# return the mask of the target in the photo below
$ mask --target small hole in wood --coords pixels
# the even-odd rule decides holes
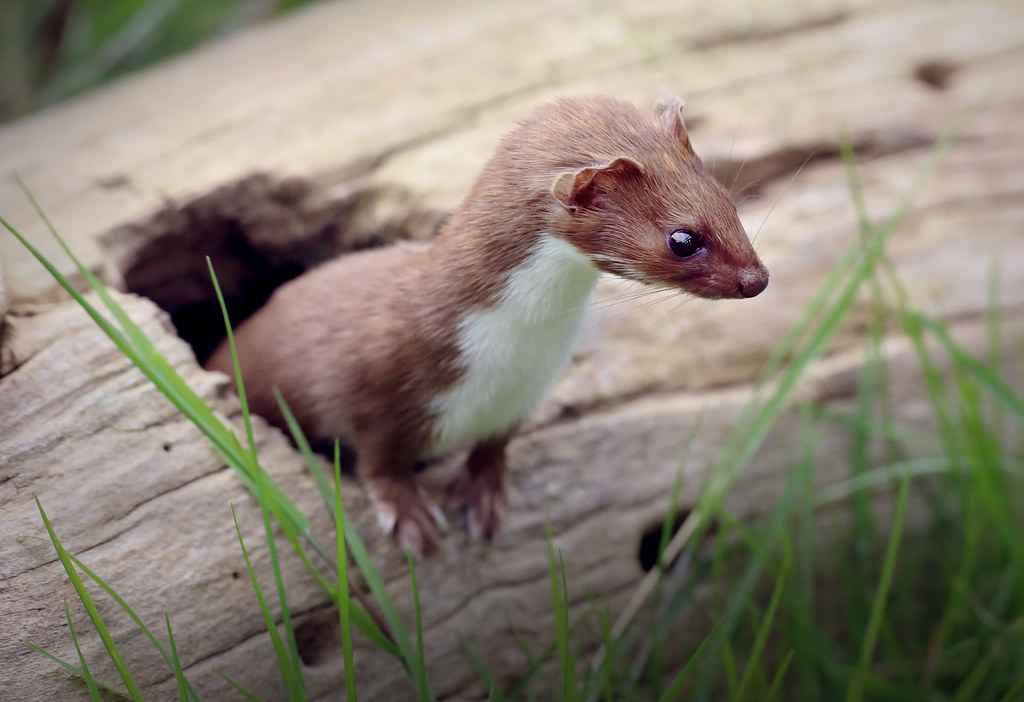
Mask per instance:
[[[950,88],[953,76],[957,70],[957,66],[950,62],[942,60],[933,60],[920,63],[916,68],[914,74],[917,80],[931,89],[939,91],[944,91]]]
[[[340,636],[337,632],[337,609],[332,608],[315,611],[295,626],[295,633],[296,645],[299,655],[304,665],[312,667],[341,657],[340,646]]]

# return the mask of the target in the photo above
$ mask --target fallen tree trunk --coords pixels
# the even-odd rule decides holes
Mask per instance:
[[[2,167],[17,168],[87,264],[110,282],[159,302],[181,329],[203,329],[211,308],[202,247],[256,251],[246,267],[225,257],[224,281],[239,305],[324,256],[399,237],[426,237],[466,189],[500,133],[550,95],[600,90],[647,103],[660,91],[682,92],[690,99],[695,146],[726,184],[761,195],[740,209],[762,252],[773,274],[770,289],[755,301],[710,304],[634,298],[626,283],[603,281],[571,370],[533,423],[511,446],[511,499],[507,531],[491,546],[468,543],[455,513],[443,555],[418,568],[430,677],[441,700],[487,697],[458,642],[463,636],[502,681],[512,679],[527,665],[505,619],[514,616],[519,634],[539,651],[553,637],[544,529],[549,516],[577,607],[588,591],[620,607],[640,579],[639,542],[663,518],[684,440],[700,416],[684,479],[683,505],[690,508],[766,356],[858,232],[835,134],[842,120],[860,157],[865,197],[874,218],[890,214],[930,147],[958,113],[995,83],[939,172],[920,195],[889,252],[914,299],[947,317],[964,345],[981,350],[991,260],[1024,260],[1024,139],[1018,115],[1024,30],[1019,11],[1002,3],[908,3],[885,7],[853,2],[827,12],[795,6],[776,16],[720,13],[697,2],[671,9],[626,1],[613,14],[583,0],[552,8],[511,2],[383,5],[357,1],[319,5],[0,130]],[[50,546],[21,536],[43,532],[33,498],[39,497],[67,547],[114,586],[154,628],[168,611],[186,670],[204,699],[232,698],[214,667],[270,698],[281,684],[233,532],[228,505],[234,503],[260,573],[268,573],[258,508],[198,432],[147,382],[11,239],[0,235],[10,305],[0,351],[0,669],[18,671],[0,693],[12,699],[84,698],[83,688],[21,642],[24,638],[73,660],[59,601],[71,594]],[[335,695],[341,684],[341,648],[331,635],[335,613],[295,559],[284,557],[312,700]],[[802,386],[801,396],[839,407],[855,397],[863,330],[870,311],[864,300]],[[224,377],[199,370],[192,351],[151,301],[121,297],[190,385],[220,414],[237,422],[237,406]],[[754,515],[771,505],[799,449],[794,412],[784,417],[729,500],[736,514]],[[326,536],[331,523],[295,452],[279,433],[256,424],[262,460]],[[402,556],[376,528],[359,488],[346,484],[344,500],[408,620],[412,605]],[[131,624],[112,615],[113,631],[145,691],[158,698],[173,694],[174,681]],[[404,699],[410,684],[395,661],[363,645],[355,654],[361,695],[369,699]],[[926,397],[905,344],[894,338],[885,345],[901,422],[919,425]],[[15,187],[1,185],[0,212],[51,255],[59,254]],[[1024,307],[1024,268],[1003,266],[1003,317],[1015,326]],[[820,440],[822,456],[842,453],[849,437],[834,426]],[[879,36],[929,35],[928,56],[906,41],[876,42]],[[442,465],[421,478],[440,497],[449,471]],[[835,463],[815,476],[823,484],[843,477]],[[87,640],[86,654],[96,661],[100,642]]]
[[[25,639],[71,658],[73,654],[58,602],[67,593],[64,573],[50,546],[19,535],[43,533],[33,498],[39,496],[66,547],[102,576],[153,626],[169,611],[188,676],[205,699],[229,699],[230,690],[214,668],[258,691],[278,690],[279,678],[232,527],[229,505],[234,505],[256,569],[270,582],[258,506],[199,433],[104,337],[75,303],[63,303],[32,317],[14,319],[16,370],[3,378],[4,438],[4,562],[6,587],[1,599],[7,669],[20,671],[7,687],[12,699],[70,698],[83,691],[49,661],[19,644]],[[663,520],[683,438],[699,422],[683,481],[682,508],[692,505],[748,394],[744,388],[695,393],[681,392],[642,397],[535,428],[512,443],[510,518],[507,530],[491,546],[468,542],[456,513],[442,555],[418,566],[428,667],[440,699],[467,699],[484,693],[458,642],[462,638],[506,681],[528,664],[508,625],[515,621],[518,635],[537,651],[550,643],[550,591],[545,541],[547,519],[563,554],[577,609],[587,608],[586,592],[620,607],[643,574],[638,554],[644,534]],[[293,555],[283,558],[312,700],[329,697],[340,684],[342,653],[334,632],[336,613]],[[787,413],[728,502],[732,512],[753,516],[771,509],[798,451],[798,416]],[[203,372],[152,303],[126,297],[125,304],[201,397],[225,417],[239,417],[225,377]],[[331,523],[299,458],[279,433],[256,421],[260,461],[314,520],[314,531],[329,538]],[[412,617],[409,584],[402,555],[376,527],[359,488],[347,483],[343,498],[408,620]],[[134,626],[108,602],[102,609],[135,674],[155,698],[173,694],[175,681]],[[820,366],[804,386],[803,397],[840,408],[853,403],[861,360],[857,352],[838,355]],[[885,354],[900,402],[897,424],[919,427],[927,397],[908,344],[893,341]],[[370,699],[400,699],[411,694],[410,683],[393,658],[362,645],[356,657],[360,691]],[[822,458],[848,453],[849,433],[834,425],[818,441]],[[984,347],[984,324],[964,323],[956,330],[970,348]],[[827,484],[845,476],[841,464],[822,459],[817,481]],[[423,476],[435,498],[442,502],[447,475],[444,469]],[[104,658],[99,640],[84,643],[91,661]],[[51,335],[54,325],[62,330],[57,344]]]

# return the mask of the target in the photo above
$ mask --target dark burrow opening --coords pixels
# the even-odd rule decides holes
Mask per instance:
[[[650,572],[657,564],[665,529],[665,520],[661,519],[658,523],[644,531],[641,537],[638,550],[638,560],[644,572]],[[690,514],[690,510],[680,508],[676,513],[670,525],[670,532],[665,540],[665,545],[678,532]]]
[[[199,361],[203,362],[225,336],[224,323],[206,260],[207,255],[213,264],[233,325],[237,326],[267,301],[277,287],[323,262],[340,255],[407,239],[425,239],[434,236],[444,216],[440,212],[419,206],[408,193],[391,188],[346,186],[339,194],[307,179],[273,177],[266,174],[255,174],[183,203],[169,202],[150,219],[122,226],[106,234],[100,242],[115,261],[126,290],[149,298],[169,314],[180,336],[192,346]]]

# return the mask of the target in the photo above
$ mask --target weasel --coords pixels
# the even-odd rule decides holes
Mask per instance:
[[[677,98],[660,102],[652,116],[619,99],[593,97],[558,100],[541,108],[502,140],[467,196],[431,243],[404,243],[334,259],[285,284],[234,333],[251,408],[272,423],[285,426],[271,389],[277,386],[309,438],[332,443],[337,436],[356,450],[356,471],[385,529],[418,553],[434,551],[444,517],[413,482],[415,463],[467,444],[471,448],[456,490],[468,508],[470,531],[490,539],[499,528],[505,503],[506,446],[518,425],[539,406],[566,365],[600,271],[706,298],[750,298],[764,291],[770,276],[749,242],[726,190],[707,172],[692,149]],[[223,343],[204,365],[232,374],[230,350]]]

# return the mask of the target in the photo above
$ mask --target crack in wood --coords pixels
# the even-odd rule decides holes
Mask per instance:
[[[695,39],[688,42],[688,48],[699,51],[705,51],[725,46],[770,41],[797,34],[803,35],[810,32],[835,26],[848,20],[849,12],[838,10],[827,14],[799,19],[793,22],[775,25],[757,25],[749,27],[742,27]]]
[[[733,197],[738,200],[756,196],[769,185],[787,176],[792,176],[811,163],[842,159],[841,145],[837,142],[800,143],[777,147],[765,153],[741,159],[730,157],[712,159],[711,163],[705,165],[715,178],[728,188]],[[850,144],[854,154],[861,158],[880,158],[909,151],[929,149],[934,145],[934,137],[916,131],[892,129],[876,131],[855,136]]]

